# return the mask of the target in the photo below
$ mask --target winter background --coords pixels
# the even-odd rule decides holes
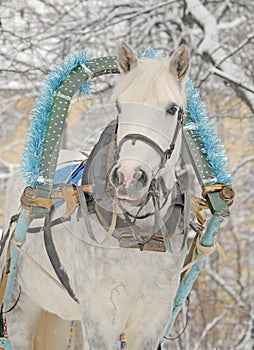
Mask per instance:
[[[230,349],[245,350],[254,349],[254,275],[253,271],[254,227],[254,153],[254,23],[253,19],[254,2],[250,0],[175,0],[167,1],[61,0],[0,0],[0,203],[0,223],[2,227],[6,181],[20,162],[20,154],[23,148],[27,128],[31,119],[34,102],[45,75],[50,71],[57,60],[62,59],[75,49],[86,49],[92,58],[107,55],[116,55],[119,43],[124,40],[137,50],[153,47],[170,55],[183,41],[190,47],[192,59],[190,76],[200,90],[209,110],[210,119],[225,147],[229,160],[229,168],[234,177],[234,185],[237,192],[230,219],[225,220],[219,239],[231,263],[229,268],[222,265],[216,253],[207,259],[203,270],[194,286],[189,298],[189,306],[185,305],[175,324],[172,335],[173,340],[168,341],[167,348],[188,350],[211,349],[226,350]],[[69,148],[78,148],[86,138],[85,148],[90,149],[104,124],[112,118],[113,110],[109,103],[109,98],[117,76],[97,79],[94,85],[94,98],[75,98],[70,108],[63,146]],[[177,336],[187,324],[186,330],[181,336]]]

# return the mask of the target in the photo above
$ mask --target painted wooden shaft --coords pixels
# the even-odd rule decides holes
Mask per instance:
[[[6,350],[12,350],[12,346],[11,342],[9,338],[0,338],[0,349],[3,350],[1,349]]]
[[[180,283],[174,302],[174,304],[169,324],[165,333],[165,338],[162,339],[161,344],[165,342],[171,331],[174,324],[175,320],[192,288],[194,283],[198,276],[203,264],[205,258],[203,258],[194,265],[189,272],[183,279]],[[221,224],[224,218],[220,217],[212,216],[209,222],[201,242],[205,246],[212,246],[215,240]],[[195,257],[200,256],[197,253]]]
[[[207,186],[217,184],[216,176],[214,171],[210,165],[202,151],[203,145],[199,137],[195,135],[195,132],[184,127],[184,144],[191,161],[194,170],[202,189]],[[230,213],[229,214],[229,209],[226,203],[220,196],[219,192],[215,192],[207,194],[207,202],[213,216],[217,216],[228,217]],[[185,121],[185,125],[188,124],[188,117]]]
[[[19,257],[19,252],[12,243],[10,249],[10,253],[11,259],[10,266],[6,288],[5,294],[3,302],[3,312],[7,312],[10,309],[13,290],[15,284],[16,278],[17,269]],[[17,245],[21,247],[25,241],[26,233],[31,220],[28,215],[28,210],[22,209],[20,213],[16,228],[14,234],[13,239]]]

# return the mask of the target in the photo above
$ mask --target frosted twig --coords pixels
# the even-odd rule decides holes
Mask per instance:
[[[254,93],[254,88],[251,88],[242,83],[237,79],[226,73],[221,70],[214,67],[213,66],[210,70],[211,73],[216,75],[232,83],[237,85],[237,86],[242,88],[252,93]]]
[[[238,52],[252,40],[254,39],[254,33],[250,33],[252,34],[249,34],[245,40],[241,42],[238,46],[227,55],[219,62],[216,65],[216,67],[218,67],[225,61],[229,58],[236,54]]]

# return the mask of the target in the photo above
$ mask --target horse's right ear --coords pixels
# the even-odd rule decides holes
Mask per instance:
[[[190,52],[188,47],[184,44],[183,43],[173,55],[170,60],[170,70],[173,75],[178,79],[180,84],[183,82],[188,72],[190,63]]]
[[[137,56],[136,55],[132,48],[128,46],[125,42],[122,42],[119,48],[118,55],[118,60],[119,68],[121,73],[126,73],[130,71],[132,69],[137,66],[138,62]]]

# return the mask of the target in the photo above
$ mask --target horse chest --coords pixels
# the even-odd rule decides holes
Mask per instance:
[[[56,314],[65,319],[81,319],[81,311],[91,316],[92,320],[100,318],[102,314],[113,323],[121,324],[138,313],[144,313],[144,318],[149,317],[159,310],[168,309],[173,299],[178,283],[177,275],[179,272],[177,267],[182,258],[174,254],[150,252],[142,252],[138,250],[118,249],[106,249],[83,242],[70,233],[68,229],[64,226],[54,229],[54,241],[62,264],[70,279],[70,283],[81,305],[76,304],[70,297],[27,260],[23,258],[20,263],[20,269],[23,273],[17,278],[23,289],[45,309]],[[44,244],[42,235],[33,236],[29,235],[24,249],[34,257],[43,268],[56,277],[43,246]]]
[[[115,295],[124,298],[128,304],[132,303],[134,299],[141,298],[145,298],[149,295],[153,295],[159,291],[168,295],[169,286],[175,281],[176,262],[174,258],[166,255],[162,257],[160,253],[151,253],[135,251],[130,251],[123,249],[110,249],[106,250],[98,247],[84,245],[83,255],[83,259],[80,260],[79,267],[77,261],[75,266],[78,289],[80,293],[79,297],[86,303],[86,296],[89,299],[94,299],[98,293],[101,299],[103,293],[105,299],[111,300]],[[168,273],[173,266],[174,273]],[[113,292],[117,289],[117,293]]]

